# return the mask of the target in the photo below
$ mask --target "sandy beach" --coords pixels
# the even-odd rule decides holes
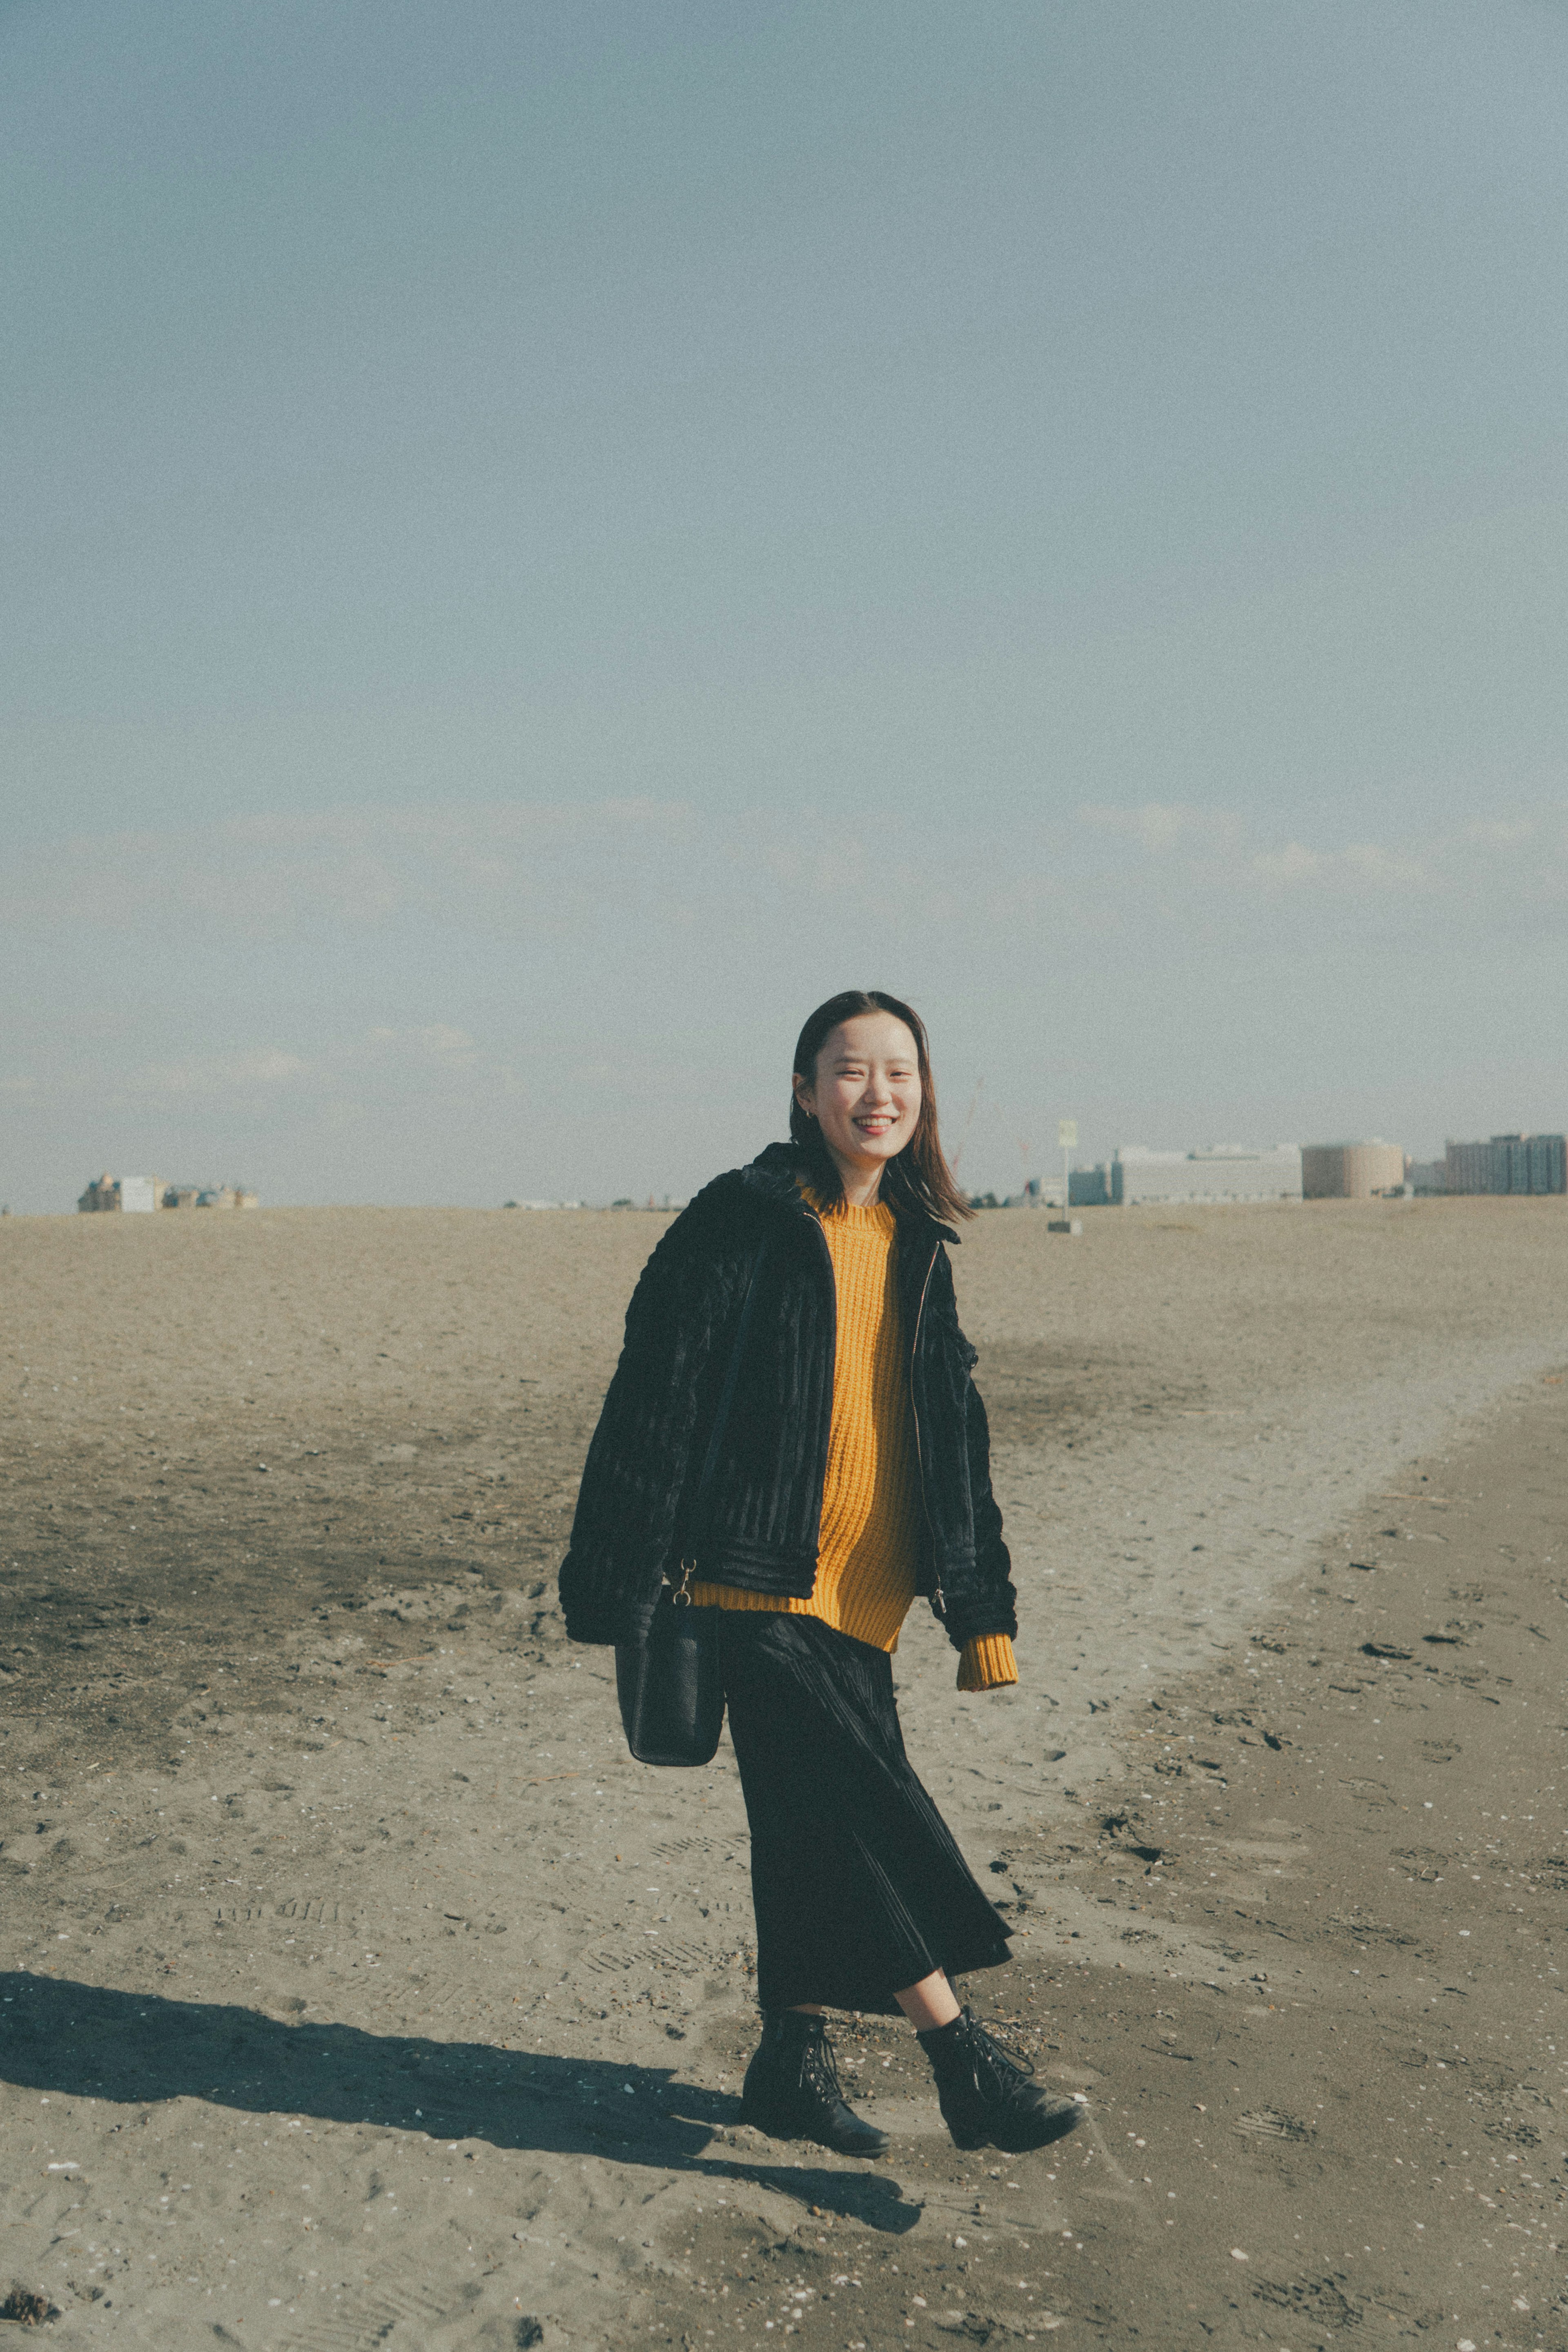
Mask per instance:
[[[910,2037],[882,2019],[841,2028],[852,2095],[894,2135],[891,2159],[870,2167],[766,2141],[737,2122],[738,2080],[754,2037],[746,1823],[727,1745],[707,1772],[655,1773],[625,1757],[606,1654],[565,1643],[553,1591],[580,1467],[637,1271],[666,1220],[646,1213],[322,1211],[0,1221],[0,2311],[49,2310],[43,2341],[283,2352],[801,2340],[833,2347],[995,2344],[1568,2346],[1560,2018],[1568,1838],[1560,1824],[1568,1335],[1568,1202],[1483,1199],[1088,1213],[1073,1241],[1023,1211],[982,1216],[955,1255],[1019,1589],[1021,1685],[961,1699],[939,1630],[912,1617],[895,1665],[911,1756],[1017,1931],[1013,1963],[967,1988],[1091,2113],[1064,2148],[1010,2162],[956,2154]]]

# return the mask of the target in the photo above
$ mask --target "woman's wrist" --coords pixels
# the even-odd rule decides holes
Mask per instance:
[[[1019,1679],[1016,1657],[1010,1638],[1006,1634],[975,1635],[963,1646],[956,1685],[961,1692],[977,1693],[1014,1685]]]

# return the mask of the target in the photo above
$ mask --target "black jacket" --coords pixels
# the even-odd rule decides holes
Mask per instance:
[[[803,1161],[793,1145],[771,1145],[752,1163],[707,1185],[663,1236],[642,1274],[626,1316],[625,1343],[590,1448],[559,1588],[570,1636],[591,1643],[635,1640],[646,1633],[664,1572],[693,1558],[701,1580],[761,1592],[808,1599],[813,1590],[831,1411],[836,1332],[836,1285],[821,1223],[796,1183]],[[970,1373],[977,1356],[959,1328],[945,1228],[925,1217],[900,1212],[897,1259],[923,1510],[917,1582],[959,1649],[973,1636],[1017,1633],[1013,1587],[990,1477],[988,1418]],[[767,1247],[733,1395],[698,1525],[695,1499],[747,1286],[765,1243]]]

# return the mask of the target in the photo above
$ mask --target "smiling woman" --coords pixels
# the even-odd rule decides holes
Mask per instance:
[[[1038,2147],[1073,2126],[1079,2108],[1035,2086],[954,1995],[953,1977],[1007,1959],[1007,1931],[904,1755],[890,1662],[909,1605],[924,1593],[959,1653],[958,1688],[975,1693],[1016,1682],[1014,1592],[989,1475],[988,1424],[957,1316],[946,1245],[965,1208],[941,1149],[925,1032],[914,1008],[881,992],[848,992],[826,1001],[805,1024],[794,1055],[789,1140],[708,1185],[664,1236],[644,1271],[628,1313],[625,1347],[588,1455],[560,1588],[570,1635],[633,1650],[647,1642],[663,1591],[709,1612],[750,1828],[763,2034],[742,2093],[745,2119],[768,2133],[873,2157],[888,2141],[842,2099],[821,2008],[906,2013],[934,2065],[944,2116],[959,2147]]]
[[[846,992],[819,1007],[802,1029],[796,1049],[789,1132],[810,1160],[814,1189],[828,1202],[839,1198],[854,1206],[872,1206],[885,1187],[888,1197],[950,1223],[973,1213],[951,1174],[940,1144],[935,1088],[925,1027],[911,1007],[882,992]]]
[[[795,1076],[796,1102],[808,1120],[815,1120],[848,1202],[863,1207],[874,1202],[884,1169],[904,1147],[913,1141],[922,1108],[922,1088],[917,1053],[907,1026],[889,1013],[873,1011],[835,1025],[820,1053],[810,1057],[812,1080]]]

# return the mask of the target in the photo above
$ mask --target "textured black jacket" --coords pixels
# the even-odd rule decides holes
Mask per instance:
[[[693,1558],[700,1579],[759,1592],[809,1599],[814,1587],[831,1420],[836,1339],[836,1284],[821,1222],[798,1188],[802,1159],[793,1146],[778,1144],[706,1187],[663,1236],[642,1274],[626,1317],[625,1343],[589,1451],[559,1589],[570,1636],[591,1643],[636,1640],[647,1632],[664,1572]],[[990,1481],[988,1418],[970,1373],[977,1356],[959,1328],[945,1227],[900,1212],[897,1261],[923,1509],[916,1590],[928,1596],[956,1649],[977,1635],[1017,1633],[1013,1585]],[[698,1525],[695,1497],[748,1284],[765,1241],[767,1245],[733,1397]]]

